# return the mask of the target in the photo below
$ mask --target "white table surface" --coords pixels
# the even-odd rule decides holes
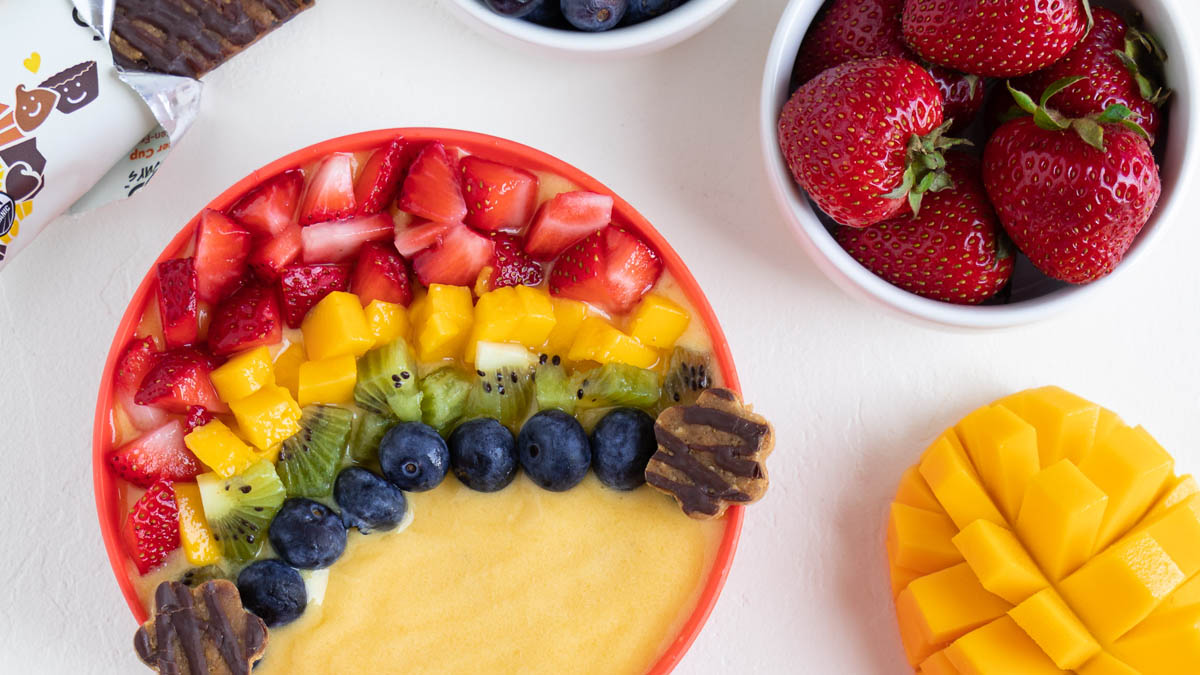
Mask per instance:
[[[435,0],[321,0],[315,8],[207,78],[202,118],[174,151],[151,185],[129,201],[58,221],[0,274],[0,525],[5,549],[0,578],[0,672],[142,673],[130,644],[135,627],[109,570],[96,524],[90,455],[91,424],[102,364],[121,313],[137,283],[177,228],[233,181],[282,154],[326,138],[379,127],[422,125],[464,128],[504,136],[553,153],[600,178],[642,211],[672,242],[706,290],[731,342],[747,397],[777,425],[779,443],[769,465],[773,481],[766,500],[749,511],[739,554],[715,612],[678,673],[906,673],[893,619],[883,548],[885,510],[899,474],[935,434],[977,405],[1023,387],[1057,382],[1146,425],[1188,470],[1200,469],[1194,422],[1200,407],[1200,284],[1195,273],[1200,230],[1191,219],[1179,222],[1164,242],[1100,302],[1059,320],[1005,332],[955,335],[905,323],[848,299],[815,270],[794,242],[765,185],[755,125],[762,62],[784,0],[744,0],[709,31],[665,53],[630,61],[585,64],[510,52],[468,30]],[[1200,210],[1200,193],[1192,191],[1182,215]],[[1189,18],[1200,21],[1200,7],[1188,7]]]

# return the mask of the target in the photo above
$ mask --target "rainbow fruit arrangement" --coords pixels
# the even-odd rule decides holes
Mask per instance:
[[[911,666],[926,675],[997,675],[1076,672],[1086,675],[1180,675],[1196,672],[1200,659],[1200,487],[1191,476],[1175,476],[1173,458],[1141,427],[1129,427],[1114,413],[1054,386],[1017,393],[973,412],[940,436],[903,476],[888,518],[887,548],[902,640]]]
[[[778,126],[780,148],[797,183],[836,225],[832,232],[839,244],[865,267],[889,283],[928,298],[965,305],[1005,299],[1019,251],[1045,276],[1072,284],[1086,284],[1114,271],[1155,209],[1162,188],[1152,147],[1166,134],[1161,106],[1168,94],[1158,82],[1164,55],[1156,40],[1111,11],[1082,0],[1013,0],[1005,2],[946,2],[942,0],[832,0],[810,29],[797,56],[793,82],[798,88],[782,110]],[[965,151],[970,142],[950,136],[967,131],[982,147],[981,159]]]
[[[137,571],[145,576],[182,547],[189,584],[216,577],[236,578],[245,605],[274,627],[296,619],[321,581],[312,571],[329,567],[345,550],[348,527],[366,532],[396,529],[406,522],[405,492],[432,490],[451,471],[467,488],[488,493],[506,488],[522,469],[537,486],[554,492],[574,488],[593,467],[602,484],[622,491],[640,486],[654,448],[653,416],[667,406],[690,402],[719,379],[708,353],[675,346],[692,322],[687,304],[664,272],[660,255],[632,230],[613,223],[613,197],[573,189],[562,179],[467,155],[438,142],[409,143],[400,138],[369,153],[331,153],[313,165],[271,176],[224,212],[203,211],[185,255],[157,265],[156,296],[115,368],[114,447],[106,459],[131,503],[122,536]]]

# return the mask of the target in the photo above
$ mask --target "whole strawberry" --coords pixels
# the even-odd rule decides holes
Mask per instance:
[[[865,228],[839,228],[835,236],[840,245],[865,267],[889,283],[924,297],[957,304],[978,304],[994,296],[1011,278],[1015,259],[981,183],[979,161],[960,152],[947,155],[947,172],[953,183],[952,187],[927,196],[918,217],[902,216]]]
[[[1047,99],[1078,81],[1069,78],[1048,88],[1040,107],[1014,89],[1014,95],[1021,107],[1035,115],[1006,122],[994,133],[985,150],[983,178],[987,192],[1007,233],[1039,270],[1053,278],[1076,284],[1089,283],[1114,271],[1154,210],[1161,192],[1160,174],[1143,131],[1127,119],[1130,110],[1117,105],[1098,116],[1070,120],[1045,106]]]
[[[827,70],[798,89],[781,111],[778,130],[781,151],[796,181],[826,214],[842,225],[863,228],[895,216],[909,205],[916,213],[923,193],[945,187],[944,162],[939,153],[959,141],[943,137],[942,98],[932,77],[918,65],[903,58],[887,57],[848,62]]]
[[[1028,74],[1050,65],[1065,56],[1083,37],[1089,25],[1089,9],[1086,0],[906,0],[903,15],[903,34],[907,43],[927,61],[966,73],[989,77],[1015,77]]]
[[[1055,108],[1067,115],[1077,117],[1101,113],[1114,104],[1124,105],[1134,113],[1133,119],[1154,139],[1161,124],[1161,117],[1158,107],[1169,95],[1157,81],[1156,71],[1165,57],[1159,45],[1150,35],[1129,26],[1118,15],[1104,8],[1094,9],[1094,26],[1084,39],[1059,62],[1013,83],[1015,87],[1037,98],[1053,83],[1068,77],[1083,77],[1087,79],[1063,91],[1054,98]]]

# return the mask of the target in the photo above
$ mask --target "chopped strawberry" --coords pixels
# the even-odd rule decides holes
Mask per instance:
[[[157,407],[172,413],[185,414],[190,406],[199,405],[215,412],[228,412],[228,408],[217,396],[209,375],[212,366],[209,357],[190,348],[182,348],[164,353],[146,375],[134,398],[135,403]]]
[[[383,211],[395,196],[401,180],[419,150],[419,146],[404,142],[402,138],[398,137],[387,145],[379,149],[370,157],[356,183],[355,192],[359,215],[372,215]]]
[[[424,222],[398,230],[394,241],[397,251],[403,256],[410,259],[423,250],[430,248],[440,243],[447,232],[456,227],[456,223]]]
[[[302,246],[301,226],[293,224],[288,226],[279,234],[273,238],[259,243],[250,256],[248,261],[255,274],[259,279],[269,282],[278,278],[284,268],[298,258],[301,252]]]
[[[520,285],[537,286],[543,281],[543,270],[540,264],[533,260],[523,251],[521,238],[510,234],[496,233],[491,236],[495,242],[495,254],[491,264],[494,270],[490,278],[490,288],[494,289],[503,287]]]
[[[560,194],[542,205],[526,235],[525,250],[533,259],[545,262],[553,259],[572,246],[611,223],[614,201],[611,196],[581,191]]]
[[[122,532],[128,552],[140,574],[144,575],[162,563],[166,556],[180,547],[180,536],[177,505],[175,500],[173,484],[170,480],[160,480],[151,485],[145,494],[137,500],[128,516]]]
[[[412,293],[407,266],[403,258],[398,254],[389,242],[372,242],[363,246],[358,259],[351,285],[351,292],[358,296],[364,306],[376,300],[408,306],[412,299]]]
[[[222,356],[253,347],[278,343],[282,338],[282,327],[278,299],[274,288],[261,285],[249,285],[240,289],[215,309],[208,333],[208,345],[213,355]],[[222,412],[200,402],[196,403],[215,411]]]
[[[416,158],[403,184],[398,204],[401,209],[419,217],[440,222],[461,223],[467,214],[467,208],[464,200],[455,166],[456,162],[441,143],[434,142],[427,145]]]
[[[197,289],[199,301],[218,302],[234,289],[245,274],[245,264],[251,248],[251,236],[248,231],[220,212],[208,209],[201,213],[196,235],[195,268],[197,276]]]
[[[130,442],[110,452],[107,457],[108,464],[117,476],[139,487],[147,488],[159,480],[179,481],[190,480],[205,470],[184,443],[185,427],[177,420],[172,420],[155,429],[147,432]]]
[[[203,426],[214,420],[214,415],[205,408],[201,406],[190,406],[185,417],[184,426],[185,433],[189,433],[198,427]]]
[[[354,215],[357,207],[354,185],[355,157],[348,153],[333,153],[325,158],[315,171],[304,197],[299,219],[300,225],[305,225],[344,218]]]
[[[152,337],[132,338],[117,363],[115,371],[115,397],[134,426],[142,430],[154,429],[162,425],[167,419],[167,412],[158,408],[135,403],[134,397],[145,376],[157,361],[160,354]]]
[[[623,314],[631,310],[653,286],[661,275],[663,267],[660,255],[637,236],[617,227],[609,227],[588,237],[560,257],[551,272],[549,285],[551,294],[590,303],[613,314]]]
[[[395,230],[390,214],[382,213],[376,215],[359,217],[341,221],[324,223],[305,227],[301,231],[302,245],[302,258],[305,263],[325,263],[340,262],[352,258],[364,243],[393,238]]]
[[[294,218],[304,184],[303,173],[296,168],[282,173],[265,181],[242,198],[229,211],[229,215],[258,237],[273,237],[279,235],[287,227],[295,222]]]
[[[197,277],[193,257],[167,260],[159,264],[156,271],[158,290],[157,294],[164,339],[168,349],[191,344],[197,341],[199,327],[197,311]]]
[[[284,317],[288,327],[298,328],[309,310],[328,294],[335,291],[346,291],[349,285],[350,273],[348,266],[333,264],[318,264],[314,265],[294,265],[286,268],[280,278],[280,284]]]
[[[465,224],[483,231],[519,230],[529,224],[537,205],[539,183],[537,177],[524,170],[474,157],[469,155],[461,161],[462,189],[468,212],[464,220]]]
[[[480,271],[492,260],[494,253],[494,243],[490,238],[480,235],[464,225],[457,225],[446,232],[441,242],[432,248],[420,253],[413,261],[413,267],[419,281],[427,286],[433,283],[466,286],[474,282]]]

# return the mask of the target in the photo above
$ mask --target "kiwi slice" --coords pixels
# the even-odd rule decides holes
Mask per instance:
[[[516,434],[528,415],[534,392],[534,367],[536,361],[532,353],[520,345],[514,345],[479,342],[476,351],[476,372],[472,380],[463,417],[467,419],[485,417],[497,419]]]
[[[367,411],[362,411],[356,417],[350,439],[349,446],[349,454],[354,461],[361,464],[373,462],[377,459],[379,446],[385,433],[397,423],[391,416],[386,416]]]
[[[682,347],[676,347],[672,353],[667,371],[663,381],[662,395],[658,408],[663,409],[676,405],[693,405],[700,393],[712,386],[712,363],[710,355],[693,351]]]
[[[213,473],[202,474],[196,478],[206,519],[226,559],[235,562],[249,561],[257,556],[267,538],[267,528],[286,497],[286,491],[270,460],[261,460],[239,475],[224,479]]]
[[[415,358],[407,342],[402,338],[370,351],[357,361],[357,382],[354,393],[355,402],[361,407],[377,414],[393,417],[406,422],[421,420],[421,393]]]
[[[576,391],[572,386],[571,378],[567,374],[561,364],[561,360],[557,355],[551,358],[542,354],[535,372],[535,392],[538,410],[558,409],[569,414],[574,414],[577,402]]]
[[[218,565],[207,565],[196,568],[190,568],[181,575],[179,581],[189,587],[194,588],[199,586],[208,581],[215,580],[231,580],[230,576],[225,569]]]
[[[456,367],[444,367],[423,378],[420,385],[422,394],[421,406],[422,410],[422,421],[445,435],[450,429],[451,425],[463,415],[466,403],[472,384],[470,378]]]
[[[277,471],[289,497],[323,497],[331,494],[335,474],[341,463],[353,423],[353,412],[345,408],[328,405],[313,405],[305,408],[300,421],[301,430],[284,441],[277,462]]]
[[[579,409],[586,409],[604,407],[633,407],[647,409],[651,408],[660,400],[661,394],[660,378],[656,372],[624,364],[610,363],[592,370],[575,374],[572,379],[572,384]]]

